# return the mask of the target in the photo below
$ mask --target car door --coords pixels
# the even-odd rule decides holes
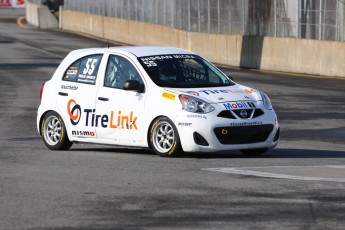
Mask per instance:
[[[75,61],[68,67],[63,76],[57,95],[57,102],[60,113],[64,119],[68,128],[68,135],[71,139],[96,138],[94,116],[98,74],[103,54],[95,54],[82,57]]]
[[[104,80],[98,88],[96,104],[96,111],[100,114],[98,125],[96,128],[98,138],[102,139],[109,143],[136,145],[140,142],[145,141],[144,132],[144,112],[145,108],[146,94],[140,92],[124,90],[123,87],[124,83],[128,80],[134,80],[139,81],[143,86],[144,83],[140,74],[134,63],[128,58],[124,56],[111,54],[108,58]]]

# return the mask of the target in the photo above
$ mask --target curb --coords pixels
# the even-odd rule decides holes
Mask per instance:
[[[26,29],[30,28],[28,26],[27,20],[26,22],[26,18],[25,16],[21,16],[17,18],[17,25],[22,29]]]

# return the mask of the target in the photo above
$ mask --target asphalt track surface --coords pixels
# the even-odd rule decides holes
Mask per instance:
[[[24,14],[23,10],[0,9],[0,229],[345,229],[345,80],[226,68],[222,69],[234,77],[237,82],[265,91],[270,95],[281,125],[281,141],[277,148],[258,158],[245,158],[238,152],[207,154],[195,153],[172,159],[158,157],[152,151],[93,145],[75,145],[68,151],[54,152],[46,148],[36,130],[36,111],[39,104],[39,94],[41,83],[51,78],[56,67],[68,52],[76,48],[101,46],[103,42],[56,30],[40,30],[16,24],[16,18]]]

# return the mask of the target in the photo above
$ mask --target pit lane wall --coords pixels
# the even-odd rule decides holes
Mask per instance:
[[[341,77],[345,77],[345,42],[326,41],[291,38],[264,37],[235,35],[213,34],[184,31],[165,26],[115,18],[73,11],[64,10],[61,15],[61,23],[62,29],[88,34],[109,40],[135,45],[157,45],[177,47],[183,48],[199,54],[212,62],[231,66],[251,68],[266,70],[317,75]]]

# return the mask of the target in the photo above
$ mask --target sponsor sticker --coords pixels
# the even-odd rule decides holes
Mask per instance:
[[[180,122],[177,124],[180,126],[184,126],[188,127],[192,125],[192,123]]]
[[[161,55],[145,57],[140,58],[141,61],[148,67],[153,67],[157,66],[157,62],[162,60],[177,59],[195,59],[196,57],[192,55],[185,54],[181,54],[179,55]]]
[[[78,90],[78,86],[66,85],[61,85],[61,89],[70,90]]]
[[[76,130],[72,130],[72,134],[73,136],[86,137],[95,137],[95,133],[92,131],[84,131]]]
[[[168,92],[163,92],[162,97],[163,98],[173,101],[176,99],[176,95]]]
[[[67,111],[70,118],[70,122],[74,125],[77,125],[79,123],[81,116],[81,108],[79,104],[78,105],[74,99],[70,99],[67,105]]]
[[[230,102],[226,103],[223,103],[224,108],[228,110],[235,109],[251,108],[255,108],[256,107],[254,103],[252,102]]]
[[[180,54],[178,55],[173,55],[174,58],[179,59],[195,59],[195,56],[186,54]]]
[[[76,125],[81,121],[81,117],[85,117],[85,127],[97,127],[101,126],[102,128],[123,129],[138,130],[137,121],[138,117],[135,116],[133,111],[130,111],[129,114],[124,115],[121,111],[112,111],[108,114],[98,114],[96,109],[82,109],[80,105],[76,103],[75,99],[70,99],[67,105],[67,111],[70,118],[71,125]]]
[[[77,82],[87,83],[89,84],[93,84],[96,82],[94,80],[84,79],[78,79]]]
[[[264,123],[261,121],[255,121],[253,122],[246,122],[234,123],[236,122],[230,123],[230,126],[250,126],[261,125]]]
[[[189,114],[188,113],[187,118],[194,118],[207,119],[207,116],[203,115],[195,114]]]
[[[232,93],[242,93],[251,94],[257,92],[255,89],[246,88],[248,89],[219,89],[209,90],[211,89],[200,90],[196,92],[194,91],[190,91],[186,92],[188,93],[195,96],[199,96],[200,94],[207,95],[225,94]]]
[[[67,75],[77,75],[78,71],[78,70],[71,69],[73,70],[70,69],[68,70],[67,71]]]
[[[144,61],[148,61],[163,60],[172,59],[174,58],[170,55],[157,55],[159,56],[154,56],[141,58],[141,59],[144,63]]]

